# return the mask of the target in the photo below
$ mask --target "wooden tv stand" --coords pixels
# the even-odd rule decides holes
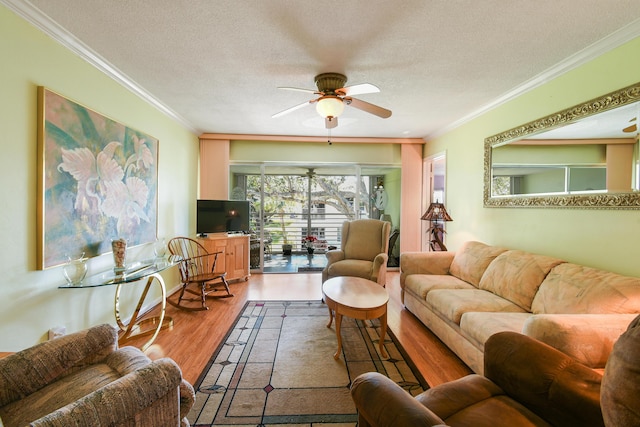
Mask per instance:
[[[216,270],[220,272],[227,271],[227,281],[248,280],[249,274],[249,235],[237,234],[216,233],[208,235],[205,237],[196,237],[196,240],[204,246],[208,252],[221,252],[218,258]]]

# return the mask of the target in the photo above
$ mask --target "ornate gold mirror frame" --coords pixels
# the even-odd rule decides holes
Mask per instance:
[[[485,207],[532,207],[565,208],[627,209],[640,209],[640,192],[579,194],[547,195],[528,196],[524,195],[512,196],[492,196],[491,188],[492,182],[492,148],[500,145],[545,131],[569,124],[592,115],[636,102],[640,100],[640,82],[622,89],[597,98],[492,136],[485,139],[484,148],[484,190],[483,199]]]

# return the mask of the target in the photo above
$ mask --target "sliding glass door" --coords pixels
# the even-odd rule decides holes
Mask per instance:
[[[343,221],[361,218],[380,218],[387,201],[383,184],[385,177],[393,168],[369,167],[357,165],[339,166],[322,164],[308,165],[245,164],[233,164],[231,168],[231,198],[250,200],[252,208],[252,221],[251,268],[260,270],[273,255],[322,254],[332,247],[340,247],[342,226]]]

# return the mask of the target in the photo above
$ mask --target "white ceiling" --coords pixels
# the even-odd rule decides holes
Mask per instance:
[[[352,0],[348,1],[274,0],[51,0],[0,0],[0,1],[166,111],[195,132],[282,135],[327,136],[327,129],[311,105],[274,120],[271,115],[312,98],[311,94],[276,89],[281,86],[315,89],[314,76],[323,72],[339,72],[348,76],[348,85],[366,82],[378,85],[382,92],[356,97],[394,111],[390,119],[382,119],[347,106],[332,136],[423,138],[438,134],[599,54],[640,35],[640,0],[547,0],[525,1],[501,0]]]

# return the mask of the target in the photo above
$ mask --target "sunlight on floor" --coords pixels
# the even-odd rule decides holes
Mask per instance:
[[[247,297],[248,300],[318,300],[322,299],[321,281],[321,272],[316,273],[300,274],[292,274],[288,273],[280,274],[271,273],[265,274],[252,274],[249,283],[249,287]]]

